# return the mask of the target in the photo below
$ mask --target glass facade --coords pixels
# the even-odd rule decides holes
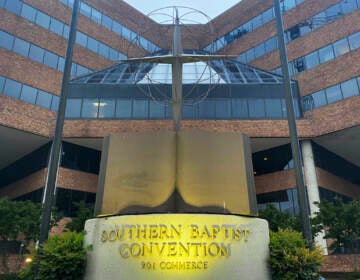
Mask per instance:
[[[341,2],[334,5],[294,26],[291,27],[285,31],[285,35],[286,43],[288,43],[311,32],[359,8],[360,8],[360,4],[355,0],[342,0]],[[239,61],[245,63],[249,63],[254,60],[260,57],[277,49],[278,47],[278,43],[277,36],[274,36],[261,43],[242,53],[238,57]],[[321,57],[324,60],[319,63],[325,62],[331,58],[331,54],[332,50],[330,48],[327,53],[324,48],[322,51]],[[344,50],[340,50],[340,52],[335,54],[336,57],[345,53]],[[360,47],[355,44],[354,47],[356,48]],[[357,40],[359,45],[359,38],[353,40]],[[333,16],[326,16],[331,13]],[[308,67],[310,68],[314,66],[314,65]],[[303,71],[304,69],[300,71],[299,72]]]
[[[26,4],[19,0],[5,0],[4,2],[0,2],[0,7],[3,7],[9,11],[26,19],[54,33],[67,39],[68,39],[69,35],[69,26],[66,24],[27,4]],[[116,60],[126,59],[126,56],[122,53],[99,41],[77,30],[77,37],[82,36],[86,38],[86,43],[81,45],[84,47],[92,51],[97,53],[98,55],[103,56],[107,59],[115,61]],[[100,53],[100,49],[102,50]]]
[[[13,98],[19,99],[32,104],[37,105],[41,107],[55,111],[57,111],[58,107],[59,97],[50,93],[41,90],[27,85],[5,77],[0,76],[0,93],[9,96]]]
[[[360,94],[360,77],[356,77],[351,79],[327,88],[316,92],[306,96],[302,97],[302,107],[303,111],[308,111],[320,107]]]

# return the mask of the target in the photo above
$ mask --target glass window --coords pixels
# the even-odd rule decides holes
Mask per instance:
[[[149,101],[140,99],[137,99],[133,100],[133,118],[136,119],[148,119],[148,102]]]
[[[21,89],[22,85],[18,82],[14,81],[15,80],[6,79],[4,90],[4,94],[15,98],[19,98],[20,97]]]
[[[357,33],[350,35],[348,38],[350,46],[350,49],[353,50],[358,49],[360,46],[360,32],[357,32]]]
[[[314,100],[314,104],[315,108],[323,106],[327,104],[326,100],[325,91],[323,90],[317,92],[312,94],[313,100]]]
[[[24,4],[22,5],[21,16],[24,18],[30,21],[35,22],[36,12],[37,12],[36,9],[35,9],[28,5]]]
[[[5,9],[6,9],[18,15],[20,15],[21,11],[21,5],[22,3],[18,0],[7,0],[5,5]]]
[[[230,119],[231,117],[231,101],[226,99],[220,100],[222,99],[216,99],[215,102],[216,115],[216,119]]]
[[[328,103],[332,103],[338,101],[342,99],[342,93],[341,95],[340,85],[336,85],[331,87],[330,87],[325,90],[327,98]]]
[[[266,98],[265,100],[265,104],[266,114],[268,118],[281,118],[282,116],[282,111],[281,100],[277,98]]]
[[[247,62],[249,62],[255,59],[255,55],[253,47],[252,49],[251,49],[246,52],[246,56]]]
[[[50,109],[49,108],[51,107],[51,103],[52,95],[40,90],[38,90],[38,96],[37,94],[36,104],[42,107]]]
[[[277,41],[276,37],[273,37],[271,38],[265,42],[265,46],[266,52],[269,52],[275,50],[277,47]]]
[[[231,100],[232,106],[232,117],[236,119],[244,119],[249,117],[248,110],[247,100],[245,99],[236,98]]]
[[[58,65],[57,70],[63,72],[64,70],[65,63],[65,59],[61,57],[59,57],[58,61]]]
[[[346,38],[343,39],[338,41],[333,44],[335,55],[335,57],[342,55],[348,52],[349,52],[349,47],[348,42]]]
[[[262,15],[260,14],[251,20],[252,24],[252,26],[253,30],[261,26],[262,24]]]
[[[31,44],[29,54],[29,58],[40,63],[43,63],[44,51],[45,50],[41,48]]]
[[[5,5],[5,1],[7,0],[0,0],[0,7],[4,7]]]
[[[99,54],[107,58],[109,57],[109,47],[103,44],[99,44]]]
[[[151,100],[149,103],[150,107],[150,112],[149,110],[150,115],[150,119],[164,119],[165,117],[165,105],[155,101]]]
[[[102,15],[102,19],[101,24],[110,30],[112,29],[112,24],[113,20],[107,16],[106,15]]]
[[[19,54],[27,57],[29,52],[30,44],[27,42],[21,39],[17,38],[15,38],[13,50],[15,50],[13,51]]]
[[[118,54],[114,49],[110,48],[109,49],[109,59],[112,60],[117,60],[118,58]]]
[[[122,29],[122,33],[123,37],[124,37],[129,40],[133,39],[131,37],[131,32],[132,34],[131,30],[130,30],[127,28],[123,26]]]
[[[319,64],[319,60],[318,53],[316,52],[312,52],[314,53],[311,53],[305,56],[306,66],[307,69],[311,69],[310,68],[314,67]]]
[[[196,119],[196,115],[197,107],[195,104],[187,105],[184,104],[182,110],[182,117],[185,119],[190,119],[188,120],[195,119]]]
[[[47,15],[43,13],[38,11],[37,13],[36,20],[36,24],[40,25],[41,26],[46,29],[49,29],[50,21],[50,16]]]
[[[84,118],[97,118],[98,114],[99,101],[98,98],[84,98],[81,110],[81,117]]]
[[[98,52],[98,42],[94,39],[90,37],[88,37],[87,47],[91,50],[96,53]]]
[[[132,101],[130,100],[122,99],[118,99],[116,103],[116,118],[125,119],[130,119],[132,114]]]
[[[114,21],[113,20],[112,31],[114,32],[118,34],[118,35],[122,35],[122,25],[121,25],[118,23]]]
[[[99,104],[99,118],[114,118],[115,112],[115,101],[114,99],[106,98],[101,98]]]
[[[53,18],[51,18],[50,26],[50,30],[55,33],[59,35],[60,36],[64,35],[63,34],[63,28],[64,24],[61,22]]]
[[[54,95],[52,97],[51,110],[56,111],[58,111],[59,103],[59,97]]]
[[[45,51],[44,60],[44,64],[52,68],[57,69],[58,57],[58,56],[54,54],[47,51]]]
[[[93,8],[92,7],[91,15],[91,19],[97,23],[99,23],[100,25],[101,21],[101,17],[102,17],[101,13]]]
[[[357,6],[355,1],[342,1],[341,4],[342,10],[344,14],[350,13],[352,11],[358,8],[357,7]]]
[[[35,88],[25,85],[23,85],[20,99],[27,102],[34,104],[35,104],[36,99],[37,91]]]
[[[3,92],[3,88],[5,83],[5,78],[0,76],[0,93],[2,93]]]
[[[11,35],[7,33],[0,30],[0,47],[2,47],[8,50],[12,50],[14,42],[14,37]]]
[[[205,99],[205,100],[199,103],[199,118],[202,119],[215,119],[215,103],[213,100]]]
[[[76,35],[76,43],[84,47],[88,46],[87,45],[87,39],[88,37],[83,33],[78,31]]]
[[[332,45],[331,45],[324,47],[320,49],[319,48],[319,53],[320,63],[323,63],[330,60],[334,58],[334,54]]]
[[[270,9],[266,10],[268,11],[263,12],[263,22],[264,24],[268,22],[269,21],[271,21],[274,17],[273,9],[272,8]]]
[[[357,84],[356,79],[352,79],[345,82],[341,83],[341,88],[344,99],[345,98],[351,97],[351,96],[359,94],[359,89]]]
[[[91,12],[92,8],[88,5],[83,2],[81,2],[80,9],[80,13],[90,18],[91,16]]]
[[[254,49],[255,53],[255,57],[257,58],[265,54],[265,48],[264,44],[261,44],[257,45]]]
[[[337,4],[330,7],[324,11],[326,16],[327,21],[329,22],[334,20],[341,16],[342,12],[341,10],[341,6],[338,4]]]
[[[80,118],[81,105],[82,99],[78,98],[76,99],[67,99],[66,106],[65,116],[68,118]]]
[[[250,98],[248,99],[249,109],[249,114],[250,118],[264,118],[265,116],[265,110],[264,101],[263,99],[255,98]]]
[[[66,38],[70,37],[69,36],[70,28],[69,26],[64,24],[63,29],[63,35],[62,36]]]

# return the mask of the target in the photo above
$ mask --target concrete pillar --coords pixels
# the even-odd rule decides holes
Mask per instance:
[[[307,191],[311,217],[315,216],[315,212],[318,212],[318,207],[313,202],[320,202],[319,188],[318,184],[315,164],[313,152],[312,147],[311,140],[305,140],[301,142],[304,169],[304,173]],[[323,249],[324,255],[328,254],[326,243],[326,241],[323,237],[325,236],[324,232],[320,232],[315,238],[315,243]]]

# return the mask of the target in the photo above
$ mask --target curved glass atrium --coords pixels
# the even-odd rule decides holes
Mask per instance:
[[[282,76],[253,67],[232,59],[224,59],[199,62],[184,63],[182,69],[183,110],[182,118],[190,120],[203,119],[281,119],[286,118],[286,111]],[[163,119],[172,119],[171,97],[172,87],[172,80],[171,65],[158,63],[144,63],[122,62],[108,68],[73,79],[70,84],[69,96],[67,102],[66,115],[67,119],[136,119],[140,120]],[[301,116],[298,104],[298,90],[296,81],[292,83],[297,118]],[[197,54],[197,52],[185,52],[185,54]]]

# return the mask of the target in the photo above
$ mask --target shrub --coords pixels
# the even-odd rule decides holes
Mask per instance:
[[[77,215],[74,217],[72,219],[65,227],[71,231],[79,232],[83,232],[84,230],[85,221],[94,217],[93,210],[94,212],[93,207],[86,207],[84,200],[79,202],[75,202],[74,205],[76,206],[77,210]]]
[[[259,213],[259,218],[261,218],[265,219],[269,222],[269,226],[270,230],[277,232],[279,228],[284,229],[290,229],[298,231],[301,231],[300,219],[297,217],[292,216],[290,213],[286,212],[282,212],[278,210],[275,206],[271,204],[267,204],[265,209],[260,210]]]
[[[66,232],[63,234],[49,237],[48,241],[44,243],[43,247],[39,255],[34,260],[32,264],[20,273],[20,278],[28,280],[56,280],[60,279],[65,280],[75,280],[82,279],[85,270],[86,260],[86,251],[88,250],[83,247],[83,239],[84,235],[82,233]],[[35,277],[35,271],[37,265],[37,272]]]
[[[302,280],[313,280],[321,278],[318,271],[323,259],[321,248],[316,247],[312,250],[307,249],[306,242],[302,237],[301,233],[287,229],[283,230],[280,228],[278,232],[270,232],[270,261],[272,272],[272,279],[291,280],[295,279]]]

